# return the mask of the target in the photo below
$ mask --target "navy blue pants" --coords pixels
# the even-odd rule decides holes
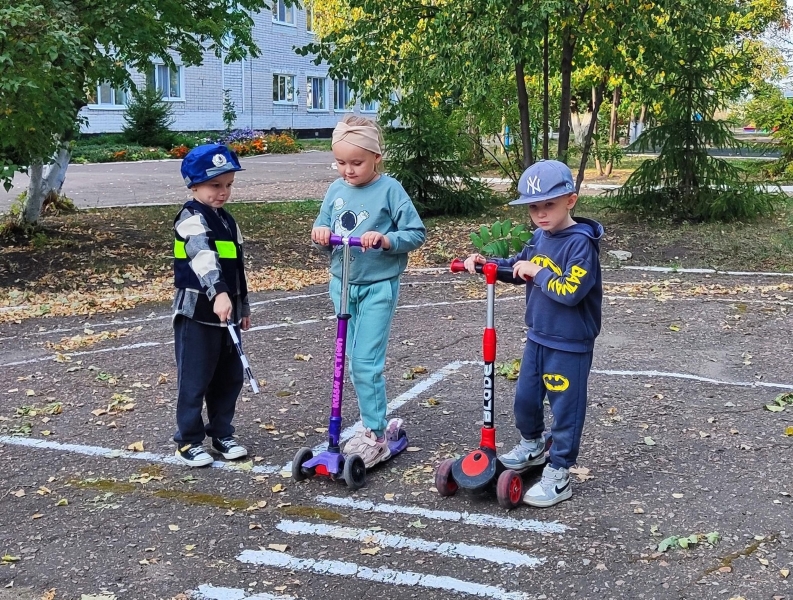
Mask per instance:
[[[180,445],[190,443],[200,444],[206,436],[220,438],[231,436],[235,432],[232,424],[238,396],[242,388],[244,378],[242,365],[227,328],[202,324],[178,314],[174,320],[175,351],[178,374],[178,392],[176,413],[177,429],[173,439]],[[208,422],[204,424],[201,412],[206,401]]]
[[[553,441],[550,451],[550,461],[554,468],[569,468],[576,464],[585,419],[587,400],[587,383],[593,356],[592,352],[576,353],[548,348],[528,339],[526,343],[517,384],[514,406],[516,425],[524,439],[534,439],[539,438],[545,429],[543,403],[546,394],[549,399],[553,421],[551,429]]]

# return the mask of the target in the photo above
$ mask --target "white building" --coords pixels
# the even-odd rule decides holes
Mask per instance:
[[[237,115],[235,127],[269,131],[292,129],[308,136],[329,137],[330,131],[347,111],[375,116],[378,108],[376,103],[364,104],[354,101],[347,80],[331,80],[326,65],[314,65],[312,56],[299,56],[293,49],[313,41],[311,11],[285,5],[284,0],[274,0],[272,13],[264,12],[253,15],[254,25],[253,36],[262,53],[260,57],[227,64],[208,51],[200,67],[183,67],[176,56],[177,69],[173,70],[163,64],[155,64],[149,76],[163,93],[164,100],[173,103],[174,131],[224,130],[223,113],[224,90],[228,90]],[[100,85],[90,104],[80,112],[87,122],[81,128],[84,133],[120,132],[124,125],[126,94],[107,85]],[[137,84],[145,83],[146,75],[136,72],[133,76]]]

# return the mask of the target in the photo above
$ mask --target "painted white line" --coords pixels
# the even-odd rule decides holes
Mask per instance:
[[[235,588],[218,587],[210,585],[200,585],[195,592],[190,593],[190,597],[195,600],[295,600],[293,596],[271,594],[265,592],[252,594],[243,589]]]
[[[147,348],[165,345],[166,346],[175,344],[173,340],[162,342],[144,342],[136,344],[85,351],[60,354],[68,360],[74,357],[118,351],[136,350],[142,348]],[[292,321],[273,324],[250,328],[248,331],[255,331],[276,329],[320,322],[316,319],[301,321]],[[57,356],[47,356],[0,364],[0,368],[5,367],[16,366],[40,362],[55,361]]]
[[[664,378],[672,378],[690,380],[719,385],[746,387],[764,387],[780,389],[793,389],[793,385],[779,383],[755,381],[749,382],[723,381],[684,373],[653,371],[606,370],[592,369],[591,372],[593,373],[611,376],[655,377]]]
[[[515,551],[497,547],[489,547],[464,543],[436,542],[364,529],[358,529],[347,527],[287,520],[282,520],[275,527],[282,532],[294,535],[315,535],[337,539],[371,543],[383,547],[438,554],[445,557],[484,560],[495,563],[505,568],[526,566],[535,568],[546,560]]]
[[[387,415],[394,411],[406,403],[415,398],[428,389],[465,365],[472,364],[483,364],[476,361],[455,361],[446,365],[387,404]],[[357,422],[343,430],[340,434],[340,443],[352,437],[356,429],[362,428],[362,421],[358,420]],[[315,446],[312,451],[315,456],[320,453],[326,450],[328,446],[328,442],[326,441]],[[291,460],[282,467],[281,471],[291,472],[292,466]]]
[[[322,575],[333,575],[393,585],[425,588],[498,600],[530,600],[530,596],[521,592],[509,592],[500,587],[475,583],[446,576],[439,576],[406,571],[399,571],[383,567],[373,569],[350,562],[330,560],[301,559],[288,554],[267,550],[244,550],[238,558],[239,562],[280,568],[293,571],[313,572]]]
[[[613,271],[626,270],[651,272],[672,273],[705,274],[711,274],[737,276],[752,276],[757,277],[761,276],[774,277],[793,277],[793,272],[762,272],[740,271],[729,271],[706,268],[682,268],[655,266],[620,266],[612,268],[603,267],[604,270],[615,270]]]
[[[431,510],[415,506],[409,506],[387,503],[376,503],[368,501],[322,495],[315,498],[317,502],[336,507],[388,514],[402,514],[421,517],[432,520],[455,522],[486,528],[495,528],[516,531],[529,531],[544,534],[562,533],[569,529],[566,525],[553,521],[541,521],[530,519],[518,519],[482,514],[464,512]]]
[[[64,453],[73,453],[90,456],[113,459],[125,459],[140,460],[150,462],[183,466],[173,455],[164,455],[147,452],[132,452],[102,447],[57,442],[50,440],[0,435],[0,444],[5,444],[23,447],[48,450],[54,450]],[[272,465],[258,465],[244,471],[253,473],[272,474],[279,472],[279,467]],[[209,467],[232,470],[238,470],[240,464],[220,461],[214,461]]]

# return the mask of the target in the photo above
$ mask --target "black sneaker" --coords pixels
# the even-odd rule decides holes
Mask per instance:
[[[232,460],[247,456],[248,453],[246,448],[238,444],[232,436],[224,438],[212,438],[212,447],[226,459]]]
[[[201,445],[197,444],[187,444],[177,448],[175,455],[178,460],[189,467],[200,467],[210,465],[213,461],[212,457],[205,451]]]

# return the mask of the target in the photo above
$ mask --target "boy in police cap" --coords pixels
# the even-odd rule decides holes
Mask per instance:
[[[604,227],[598,222],[570,215],[577,200],[571,172],[567,165],[558,161],[549,160],[535,163],[522,174],[518,184],[519,198],[510,205],[528,204],[531,219],[537,228],[531,240],[518,255],[494,261],[500,265],[513,267],[513,275],[527,280],[525,322],[529,329],[517,384],[514,406],[516,425],[521,434],[521,441],[509,452],[499,457],[505,467],[521,471],[545,463],[544,415],[543,402],[547,394],[553,417],[550,462],[545,466],[541,480],[526,492],[523,502],[534,507],[549,507],[572,496],[569,469],[576,463],[584,424],[587,398],[587,382],[592,362],[594,343],[601,326],[602,284],[599,249]],[[483,256],[474,253],[465,260],[466,268],[473,273],[475,264],[487,262]]]
[[[239,329],[246,330],[251,326],[242,248],[242,235],[234,219],[223,207],[230,198],[235,172],[242,170],[236,154],[224,145],[208,144],[195,147],[182,159],[181,172],[186,186],[192,191],[193,199],[184,204],[174,222],[174,274],[176,291],[173,306],[176,362],[178,371],[177,428],[174,438],[177,444],[176,459],[191,467],[207,466],[214,460],[202,447],[205,436],[212,438],[211,448],[228,460],[247,456],[247,450],[234,440],[232,422],[238,397],[243,385],[243,368],[227,327],[229,320]],[[201,412],[206,401],[208,422],[204,424]]]

